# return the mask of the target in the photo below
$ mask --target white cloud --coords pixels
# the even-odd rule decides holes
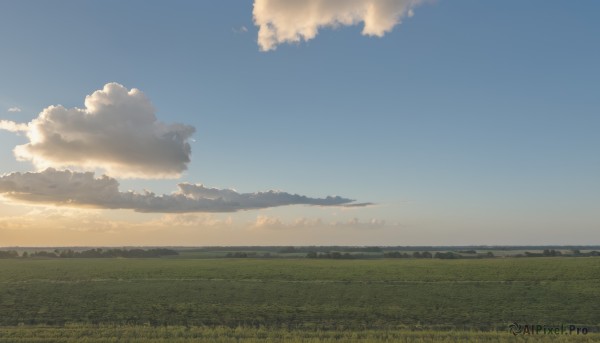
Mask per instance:
[[[0,130],[4,130],[12,132],[26,132],[28,129],[28,125],[26,124],[13,122],[13,121],[4,120],[0,120]]]
[[[151,192],[121,192],[114,176],[154,178],[179,176],[190,161],[191,149],[189,142],[195,129],[191,126],[180,124],[166,124],[157,120],[152,105],[142,92],[134,88],[130,90],[117,83],[110,83],[85,98],[85,108],[66,108],[60,105],[47,107],[35,119],[28,123],[0,120],[0,129],[18,133],[25,132],[30,142],[14,149],[15,156],[21,160],[31,161],[42,172],[14,173],[0,176],[0,196],[22,202],[82,208],[117,209],[130,209],[139,212],[162,213],[230,212],[299,204],[319,206],[367,206],[371,203],[356,203],[350,199],[334,196],[315,198],[278,191],[243,193],[230,189],[221,189],[206,187],[202,184],[180,183],[177,191],[170,194],[157,195]],[[200,223],[208,225],[204,218],[180,216],[175,218],[188,226]],[[108,173],[96,179],[94,172],[81,171],[99,169]]]
[[[0,123],[0,128],[11,131],[25,131],[31,142],[16,147],[14,153],[19,160],[32,161],[40,170],[49,167],[62,168],[88,169],[101,168],[112,176],[153,178],[176,177],[185,170],[190,160],[191,148],[188,141],[195,130],[192,126],[180,124],[166,124],[157,120],[153,106],[141,91],[135,88],[128,90],[118,83],[108,83],[101,89],[85,97],[85,109],[75,108],[68,109],[60,105],[47,107],[32,121],[27,125],[4,121]]]
[[[11,112],[20,112],[22,111],[21,108],[14,106],[16,107],[12,107],[8,108],[8,110],[6,111]]]
[[[353,200],[339,197],[312,198],[300,195],[277,191],[273,191],[249,193],[241,193],[228,189],[209,188],[202,185],[185,183],[178,184],[178,191],[167,195],[158,195],[147,191],[143,193],[130,192],[120,192],[118,181],[105,175],[96,179],[93,172],[87,172],[83,173],[66,170],[61,171],[50,168],[42,172],[12,173],[0,177],[0,194],[7,198],[30,203],[51,204],[62,206],[113,209],[131,209],[138,212],[157,213],[226,212],[234,212],[242,210],[258,209],[297,204],[323,206],[342,206],[353,202]]]
[[[253,12],[254,22],[259,28],[258,37],[258,43],[260,50],[265,51],[274,50],[280,43],[292,43],[311,40],[317,36],[319,28],[326,27],[349,26],[364,23],[362,35],[381,37],[399,24],[404,17],[409,17],[413,15],[413,8],[420,4],[423,0],[304,0],[300,1],[294,0],[255,0]]]

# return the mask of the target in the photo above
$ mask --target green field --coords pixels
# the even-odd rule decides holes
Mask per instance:
[[[600,341],[600,258],[553,258],[454,260],[389,259],[369,260],[248,259],[34,259],[0,260],[0,342],[47,341],[52,337],[61,341],[117,341],[113,337],[121,337],[123,341],[215,341],[218,335],[222,341],[240,340],[244,342],[261,341],[360,341],[419,342],[437,341],[454,342],[506,342],[524,339],[509,333],[508,326],[512,322],[552,326],[575,325],[591,329],[588,335],[541,336],[525,336],[529,341],[584,342]]]

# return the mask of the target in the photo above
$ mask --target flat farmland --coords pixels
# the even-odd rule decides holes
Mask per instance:
[[[398,335],[406,338],[406,342],[431,341],[431,335],[440,335],[436,341],[452,341],[452,335],[479,335],[482,343],[514,338],[508,331],[509,323],[534,324],[549,326],[574,325],[590,329],[587,335],[529,336],[529,341],[595,341],[600,323],[600,258],[505,258],[470,260],[381,259],[377,260],[241,259],[107,259],[40,259],[0,260],[0,341],[33,341],[47,335],[77,340],[104,341],[101,332],[121,332],[121,336],[142,341],[161,340],[214,339],[201,336],[222,333],[224,341],[263,336],[269,340],[309,341],[313,340],[399,341]]]

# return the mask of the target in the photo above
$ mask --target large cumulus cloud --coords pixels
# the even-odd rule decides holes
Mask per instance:
[[[294,42],[307,41],[314,38],[321,27],[329,27],[355,25],[362,22],[364,26],[362,31],[363,35],[380,37],[392,30],[405,16],[412,16],[414,7],[423,1],[421,0],[282,0],[255,0],[253,12],[255,24],[259,27],[258,38],[258,45],[261,50],[266,51],[275,49],[278,44]]]
[[[32,121],[26,125],[4,121],[0,123],[0,128],[11,131],[24,131],[29,139],[29,143],[15,147],[14,153],[18,159],[32,161],[40,170],[49,167],[87,169],[101,168],[112,176],[153,178],[178,177],[190,161],[191,149],[188,141],[195,130],[192,126],[180,124],[167,124],[157,120],[153,106],[142,92],[134,88],[130,90],[117,83],[110,83],[85,98],[85,108],[66,108],[60,105],[47,107]]]
[[[118,181],[107,176],[96,178],[93,172],[76,172],[68,170],[57,170],[50,168],[41,172],[11,173],[0,177],[0,194],[11,199],[32,203],[52,204],[62,206],[103,208],[108,209],[130,209],[140,212],[170,213],[213,212],[233,212],[242,210],[259,209],[279,206],[300,204],[322,206],[342,206],[352,203],[354,200],[338,197],[312,198],[300,195],[277,191],[273,191],[250,193],[239,193],[230,189],[209,188],[199,184],[179,183],[177,191],[171,194],[157,195],[151,192],[120,192]]]

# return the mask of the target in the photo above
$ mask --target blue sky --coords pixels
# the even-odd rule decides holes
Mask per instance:
[[[0,6],[0,44],[3,52],[0,65],[0,119],[26,124],[48,106],[83,107],[84,98],[110,82],[141,90],[153,104],[159,121],[195,126],[190,164],[180,178],[159,180],[118,178],[122,189],[151,190],[159,194],[173,192],[179,182],[199,183],[246,193],[274,189],[320,198],[331,194],[377,205],[358,208],[292,206],[212,215],[214,219],[238,224],[202,236],[202,218],[197,229],[156,233],[156,240],[128,233],[73,233],[67,224],[52,244],[89,244],[96,241],[113,244],[212,244],[600,244],[600,134],[599,64],[600,4],[594,1],[435,1],[414,6],[414,14],[380,38],[361,35],[363,24],[320,29],[315,38],[301,43],[281,43],[272,51],[259,51],[252,1],[211,1],[207,2],[81,1],[31,2],[5,1]],[[28,141],[23,135],[0,131],[2,173],[34,171],[32,163],[16,161],[12,148]],[[141,214],[123,210],[94,210],[94,223],[161,220],[160,214]],[[0,223],[6,241],[13,245],[43,244],[31,237],[42,228],[32,224],[21,231]],[[33,210],[54,213],[52,206],[16,205],[5,199],[0,214],[12,222]],[[269,218],[272,228],[261,231],[246,228]],[[292,224],[305,219],[310,219],[319,230]],[[16,106],[21,112],[7,111]]]

